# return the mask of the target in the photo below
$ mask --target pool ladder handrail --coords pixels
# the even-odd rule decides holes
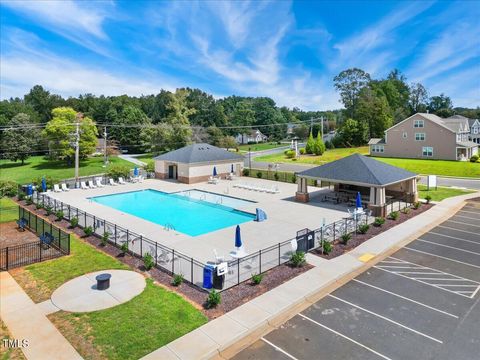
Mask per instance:
[[[206,194],[201,194],[199,198],[200,201],[206,201]]]
[[[166,223],[164,227],[164,230],[170,231],[171,230],[175,231],[176,230],[173,224],[169,223]]]
[[[223,204],[223,198],[221,197],[219,197],[216,202],[216,204]]]

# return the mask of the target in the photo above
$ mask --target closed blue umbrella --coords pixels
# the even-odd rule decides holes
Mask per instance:
[[[30,196],[33,194],[33,188],[32,184],[29,184],[27,187],[27,195]]]
[[[234,173],[234,166],[232,163],[231,168],[231,173]]]
[[[362,208],[362,205],[361,196],[360,192],[357,192],[356,201],[356,207],[358,208]]]
[[[217,171],[216,166],[214,166],[213,171],[213,176],[217,176]]]
[[[136,168],[135,166],[134,171],[133,173],[135,177],[139,175],[139,171],[137,167]]]
[[[42,190],[44,193],[47,189],[47,183],[45,178],[43,176],[42,179],[42,183],[41,181]]]
[[[240,226],[238,225],[236,226],[235,241],[235,246],[236,248],[240,248],[242,247],[242,243],[240,230]]]

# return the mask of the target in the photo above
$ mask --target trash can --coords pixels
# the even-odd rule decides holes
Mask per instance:
[[[206,264],[204,267],[203,274],[203,288],[207,289],[211,289],[213,284],[213,274],[215,271],[215,266],[210,264]]]
[[[218,290],[222,290],[224,286],[225,279],[225,275],[224,274],[220,275],[219,276],[216,270],[214,270],[213,275],[213,288],[217,289]]]
[[[299,231],[297,233],[296,239],[298,244],[297,251],[306,253],[307,252],[311,249],[315,247],[315,240],[314,231],[309,230],[311,229],[306,228]]]

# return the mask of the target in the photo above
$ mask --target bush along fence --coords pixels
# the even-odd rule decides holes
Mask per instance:
[[[39,236],[39,240],[34,242],[12,246],[0,249],[0,270],[8,270],[17,267],[28,265],[34,263],[59,257],[70,253],[70,235],[58,227],[38,216],[27,209],[19,206],[19,222],[31,231],[35,233]]]
[[[201,289],[209,288],[205,282],[205,276],[209,275],[212,279],[212,286],[221,291],[230,288],[250,279],[253,274],[261,274],[265,272],[290,261],[293,254],[297,252],[307,252],[317,249],[323,249],[326,242],[330,243],[340,238],[344,235],[358,232],[360,226],[373,223],[375,219],[368,212],[331,223],[314,230],[306,229],[300,230],[295,237],[281,242],[238,259],[227,261],[227,266],[224,275],[218,275],[214,268],[215,263],[205,264],[191,257],[160,244],[141,235],[79,209],[52,198],[45,194],[38,194],[34,198],[34,202],[43,206],[50,206],[54,212],[61,210],[66,220],[76,219],[78,226],[84,229],[89,228],[94,236],[106,238],[108,242],[136,257],[143,258],[148,254],[152,256],[155,267],[172,275],[180,275],[188,282]],[[396,209],[412,205],[404,202],[392,206]]]

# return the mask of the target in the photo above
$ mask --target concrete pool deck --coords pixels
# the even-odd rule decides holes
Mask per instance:
[[[170,193],[192,189],[196,189],[253,201],[238,209],[255,214],[255,208],[262,208],[266,213],[269,220],[261,222],[250,221],[241,225],[243,242],[247,252],[252,253],[295,237],[297,231],[303,228],[315,229],[321,226],[323,218],[327,224],[341,219],[347,216],[346,207],[342,205],[334,205],[312,201],[307,204],[294,202],[294,195],[298,185],[243,177],[233,181],[223,180],[217,185],[204,183],[192,184],[183,184],[170,181],[151,179],[136,183],[85,190],[75,189],[68,192],[57,193],[49,192],[50,196],[70,205],[86,211],[91,214],[121,226],[159,243],[196,259],[204,263],[215,260],[214,249],[221,256],[227,256],[234,248],[235,226],[229,227],[205,234],[193,237],[171,230],[167,230],[162,226],[140,218],[97,203],[88,198],[96,196],[148,189],[152,189]],[[255,184],[269,188],[278,186],[279,194],[272,194],[232,187],[236,183]],[[312,196],[319,192],[328,191],[327,189],[319,189]]]

